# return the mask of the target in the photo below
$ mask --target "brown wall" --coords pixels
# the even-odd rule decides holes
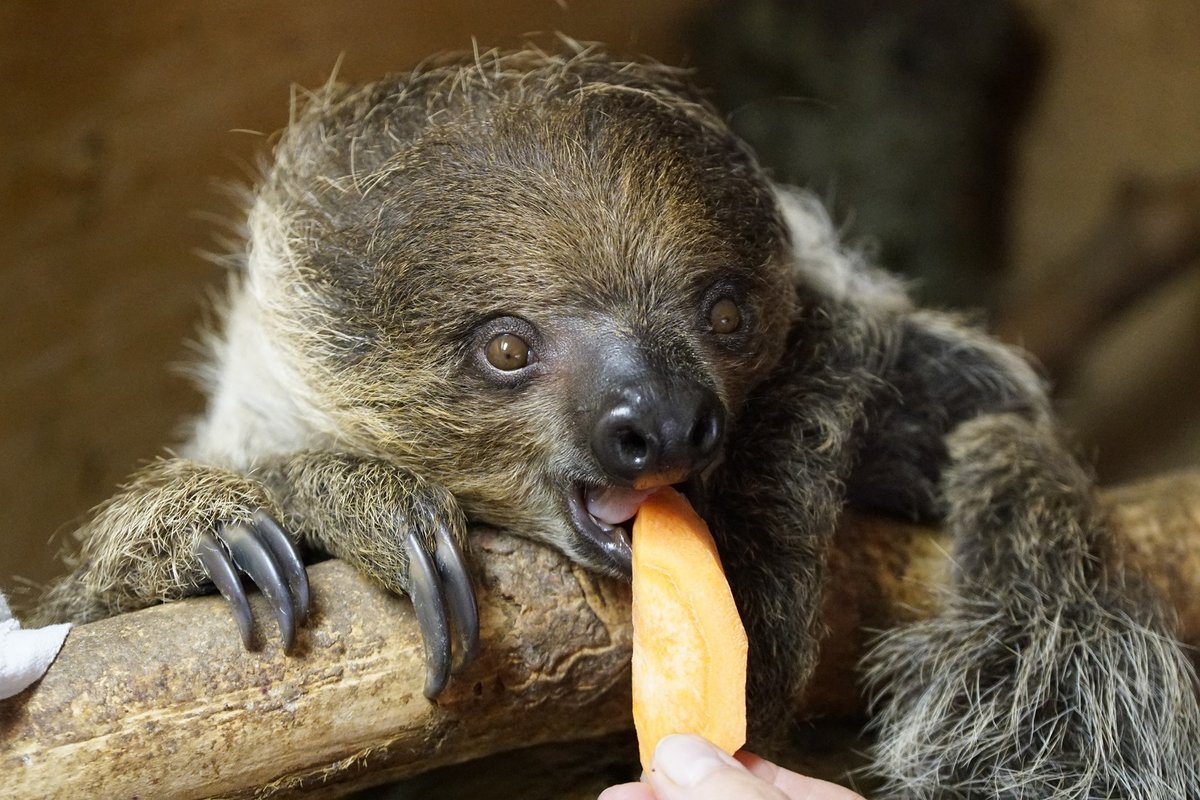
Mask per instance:
[[[1200,176],[1200,4],[1192,0],[1017,0],[1047,43],[1047,58],[1035,108],[1019,142],[1012,203],[1012,270],[1018,279],[1028,279],[1062,261],[1086,272],[1090,265],[1079,257],[1090,237],[1112,223],[1117,200],[1126,182],[1167,182]],[[1187,270],[1152,293],[1101,334],[1079,365],[1075,376],[1061,387],[1064,416],[1096,459],[1102,478],[1114,482],[1166,470],[1200,467],[1200,263],[1193,263]]]
[[[286,123],[290,85],[319,86],[341,59],[340,76],[349,81],[405,69],[438,50],[518,43],[526,32],[557,31],[674,61],[684,57],[680,25],[697,0],[558,2],[551,0],[267,2],[31,2],[0,4],[0,368],[0,586],[11,590],[13,574],[43,580],[56,572],[50,534],[67,530],[141,461],[161,453],[183,416],[200,408],[199,395],[169,367],[188,358],[184,343],[202,314],[204,290],[222,284],[221,271],[196,255],[199,249],[218,249],[211,215],[230,217],[234,208],[213,185],[245,179],[265,137]]]

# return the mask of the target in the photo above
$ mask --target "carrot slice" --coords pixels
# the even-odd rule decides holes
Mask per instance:
[[[632,593],[633,639],[632,664],[633,713],[643,769],[648,770],[658,740],[672,733],[700,734],[731,754],[745,744],[747,639],[709,530],[684,497],[668,487],[648,497],[640,507],[633,528],[633,584]]]

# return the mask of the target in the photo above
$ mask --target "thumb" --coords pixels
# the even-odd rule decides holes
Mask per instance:
[[[702,738],[694,735],[677,734],[662,738],[656,747],[648,779],[658,800],[784,800],[788,797],[781,791],[756,777],[733,758]]]

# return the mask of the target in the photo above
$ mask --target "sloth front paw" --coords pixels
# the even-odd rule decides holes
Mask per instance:
[[[459,667],[472,661],[478,646],[479,624],[475,595],[463,550],[468,523],[452,493],[389,461],[345,453],[310,452],[297,454],[282,462],[262,468],[265,481],[288,514],[286,522],[304,535],[304,542],[342,559],[392,592],[410,596],[424,643],[426,668],[424,694],[432,699],[446,687],[455,660],[453,644],[457,644]]]
[[[258,508],[249,521],[220,523],[214,530],[200,533],[194,552],[206,575],[229,603],[246,649],[253,649],[253,617],[239,573],[247,574],[267,599],[277,621],[285,651],[292,647],[297,626],[304,624],[310,607],[310,592],[305,568],[292,538],[267,511]],[[407,572],[397,588],[409,593],[422,635],[426,662],[425,695],[431,699],[445,690],[453,665],[452,632],[457,634],[460,668],[474,660],[479,644],[479,622],[475,595],[461,547],[445,523],[435,522],[431,534],[423,537],[420,528],[410,527],[401,542]]]
[[[290,649],[295,637],[295,628],[306,620],[310,605],[310,594],[306,571],[292,539],[272,516],[263,509],[258,509],[249,521],[220,523],[214,531],[201,532],[194,551],[205,573],[230,604],[246,649],[252,649],[252,613],[238,571],[247,574],[267,598],[276,618],[285,651]]]
[[[460,656],[458,664],[460,668],[473,660],[478,649],[479,637],[478,611],[473,587],[461,548],[447,525],[440,522],[434,526],[433,548],[428,547],[417,529],[413,528],[404,536],[403,543],[407,556],[407,587],[421,631],[425,651],[426,671],[424,693],[426,697],[432,699],[443,691],[449,679],[452,664],[451,627],[457,632]]]

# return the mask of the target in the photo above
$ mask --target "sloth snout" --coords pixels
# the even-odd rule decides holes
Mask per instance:
[[[594,417],[590,439],[591,448],[599,465],[615,482],[639,488],[650,488],[679,482],[708,465],[718,452],[724,435],[725,417],[723,407],[713,391],[693,381],[678,379],[629,381],[609,394]]]

